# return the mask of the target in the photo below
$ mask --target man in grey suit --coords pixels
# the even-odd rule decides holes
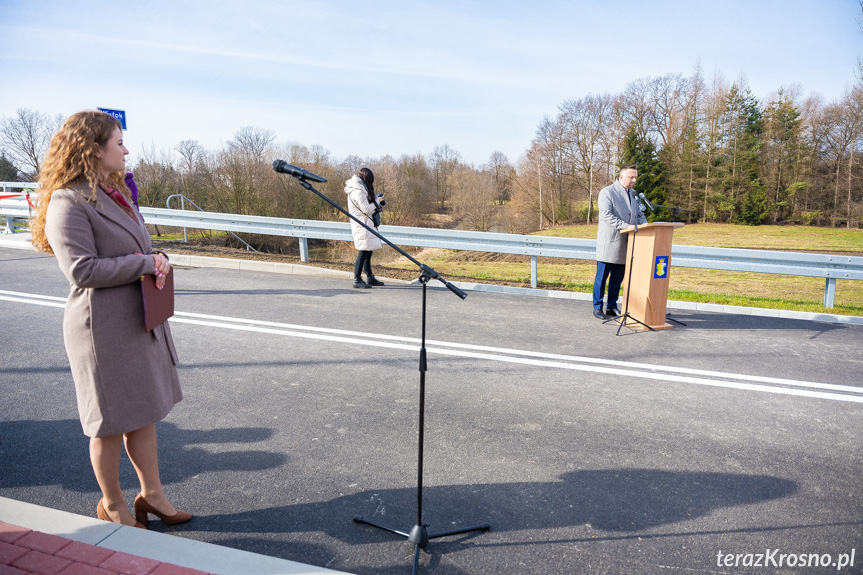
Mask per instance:
[[[620,314],[617,302],[621,285],[625,274],[627,243],[627,237],[619,232],[634,223],[645,224],[647,221],[636,200],[633,188],[637,178],[637,164],[627,164],[622,167],[618,178],[613,184],[602,189],[598,198],[598,208],[599,218],[596,250],[597,270],[593,291],[594,316],[603,320]],[[608,281],[607,311],[603,312],[603,298],[606,286]]]

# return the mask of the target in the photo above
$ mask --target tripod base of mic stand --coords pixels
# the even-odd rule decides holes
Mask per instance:
[[[638,329],[646,331],[654,331],[657,329],[644,323],[632,316],[628,311],[623,314],[606,320],[602,323],[619,322],[619,326],[617,332],[619,336],[621,328],[626,327],[633,329]],[[627,320],[631,320],[631,324],[628,324]]]
[[[427,524],[415,525],[410,532],[401,531],[389,526],[369,520],[360,515],[355,515],[353,520],[358,523],[362,523],[400,536],[405,538],[415,546],[415,550],[413,570],[413,574],[416,575],[418,571],[418,564],[420,548],[424,548],[429,540],[444,537],[476,531],[487,531],[492,526],[488,523],[432,534],[428,533]]]

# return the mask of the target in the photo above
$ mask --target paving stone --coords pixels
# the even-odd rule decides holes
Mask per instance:
[[[69,545],[57,552],[56,556],[73,561],[84,563],[94,566],[99,566],[116,552],[112,550],[76,541],[72,541]]]
[[[29,552],[26,548],[16,546],[11,544],[0,542],[0,564],[5,565],[11,565],[18,559]]]
[[[39,575],[56,575],[73,562],[37,551],[30,551],[14,562],[13,566]]]
[[[121,552],[116,552],[98,566],[127,575],[147,575],[160,565],[159,561],[147,558],[137,556]]]
[[[69,539],[36,531],[32,531],[19,539],[14,544],[51,555],[55,554],[70,543]]]
[[[25,528],[0,521],[0,542],[12,543],[31,532],[31,530]]]

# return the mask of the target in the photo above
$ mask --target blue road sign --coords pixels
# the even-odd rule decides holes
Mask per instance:
[[[102,108],[96,108],[101,111],[102,111],[111,115],[120,121],[122,129],[126,130],[127,127],[126,122],[126,114],[125,110],[117,110]]]

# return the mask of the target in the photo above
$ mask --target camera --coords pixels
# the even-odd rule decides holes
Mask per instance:
[[[386,205],[386,201],[384,200],[379,200],[379,202],[378,202],[380,206],[384,206]],[[383,194],[377,194],[377,198],[382,198],[383,196]]]

